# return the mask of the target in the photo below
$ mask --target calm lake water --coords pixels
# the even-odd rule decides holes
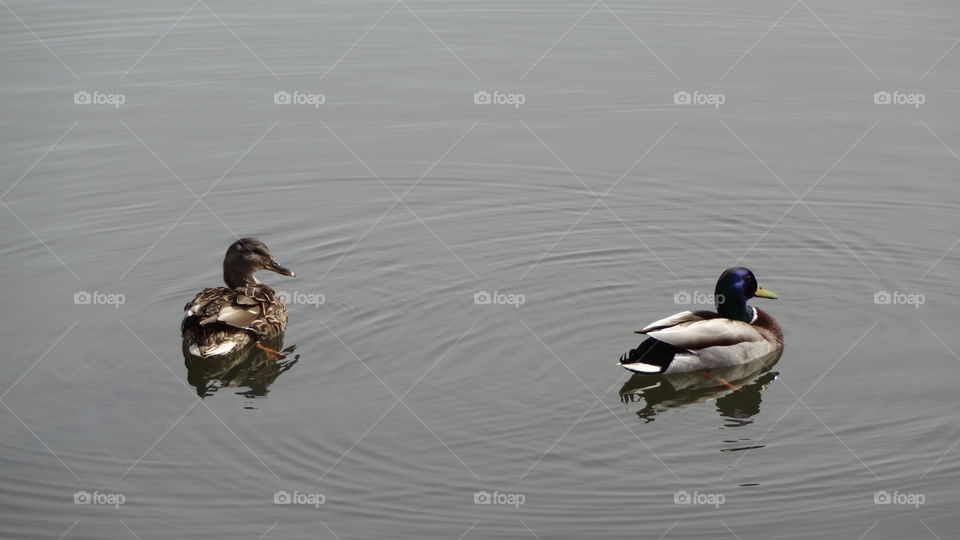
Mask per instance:
[[[0,365],[0,537],[6,538],[837,538],[958,538],[960,308],[960,161],[958,7],[955,3],[835,2],[488,2],[360,1],[263,3],[248,1],[38,3],[8,0],[0,11],[0,150],[3,361]],[[784,326],[787,348],[778,362],[716,374],[639,380],[615,365],[620,353],[640,343],[634,329],[708,299],[718,275],[730,265],[747,265],[780,300],[755,300]],[[178,335],[182,306],[200,288],[219,285],[222,255],[235,237],[258,236],[298,277],[260,276],[289,297],[288,360],[276,365],[256,355],[236,365],[185,366]]]

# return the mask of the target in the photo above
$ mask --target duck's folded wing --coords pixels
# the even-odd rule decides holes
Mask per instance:
[[[710,319],[685,321],[681,323],[644,332],[651,337],[679,348],[691,351],[696,351],[714,347],[719,347],[764,341],[764,337],[756,328],[748,323],[717,317]]]
[[[674,314],[669,317],[653,322],[642,329],[634,332],[640,334],[648,334],[653,331],[671,327],[681,324],[715,318],[718,316],[716,313],[708,311],[692,311],[688,310]]]
[[[215,321],[224,323],[239,328],[246,329],[261,316],[260,306],[249,306],[230,304],[222,307],[216,316]],[[201,322],[203,325],[206,321]]]
[[[258,301],[234,290],[220,287],[207,289],[200,292],[185,307],[185,322],[192,317],[199,318],[198,324],[203,325],[218,322],[239,328],[247,328],[261,316],[261,308]]]

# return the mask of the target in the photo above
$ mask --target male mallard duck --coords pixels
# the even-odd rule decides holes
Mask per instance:
[[[264,350],[273,358],[283,358],[282,354],[263,346],[259,342],[277,335],[285,330],[287,319],[286,308],[274,289],[260,282],[253,274],[260,270],[268,270],[291,277],[295,274],[275,261],[265,244],[253,238],[243,238],[233,243],[228,249],[223,262],[223,277],[227,287],[207,288],[196,295],[186,306],[181,328],[183,340],[190,354],[199,357],[226,355],[244,348],[252,343]]]
[[[757,308],[747,305],[747,300],[754,297],[776,299],[776,294],[759,287],[753,273],[747,268],[735,267],[727,270],[720,276],[715,289],[717,312],[705,311],[684,311],[655,322],[635,332],[651,336],[636,348],[621,357],[619,365],[631,371],[641,373],[675,373],[727,367],[744,363],[772,354],[779,354],[783,348],[783,334],[780,326],[773,317]]]

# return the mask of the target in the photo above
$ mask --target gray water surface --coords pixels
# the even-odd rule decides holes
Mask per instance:
[[[0,204],[2,268],[0,394],[0,537],[33,538],[956,538],[960,461],[958,413],[960,223],[958,87],[960,9],[950,2],[476,2],[106,2],[44,4],[9,0],[0,8]],[[632,331],[707,298],[723,268],[747,265],[780,300],[755,300],[785,328],[786,350],[778,362],[706,378],[638,379],[616,366],[619,355],[641,341]],[[178,338],[182,305],[200,289],[220,284],[220,264],[228,243],[248,234],[260,238],[298,277],[259,276],[291,298],[284,346],[296,348],[281,365],[255,355],[242,364],[187,369]],[[482,292],[497,293],[506,304],[475,305]]]

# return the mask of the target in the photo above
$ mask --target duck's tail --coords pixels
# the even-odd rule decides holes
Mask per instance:
[[[654,338],[648,338],[636,348],[630,350],[620,357],[619,365],[624,368],[635,373],[654,374],[664,373],[670,365],[677,354],[683,352],[683,350]]]
[[[245,347],[253,341],[248,332],[237,329],[230,329],[224,328],[220,325],[203,325],[187,329],[184,333],[183,338],[188,350],[191,355],[204,358],[208,357],[228,355]]]

